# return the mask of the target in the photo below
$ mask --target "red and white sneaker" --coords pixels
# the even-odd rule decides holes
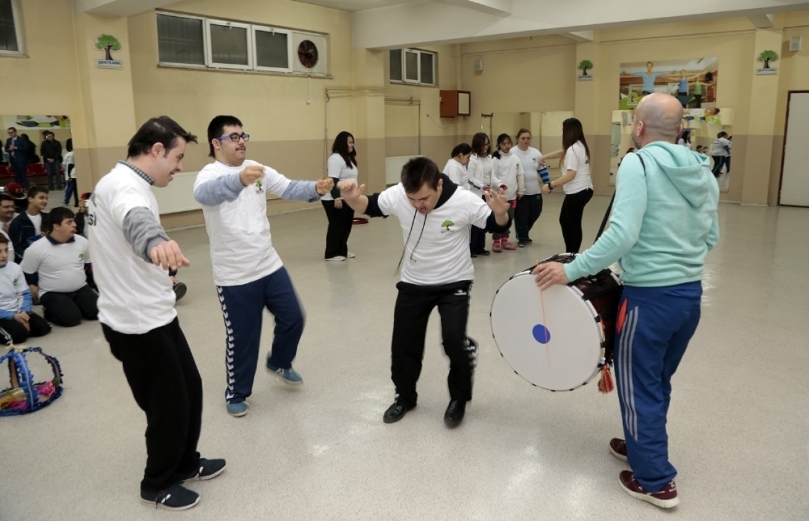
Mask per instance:
[[[498,253],[502,252],[501,243],[502,242],[498,239],[499,240],[494,240],[493,243],[492,251]]]
[[[511,243],[506,239],[502,239],[501,241],[501,245],[504,250],[507,250],[512,251],[516,249],[516,246]]]
[[[628,495],[649,503],[661,508],[667,509],[675,507],[680,503],[677,493],[676,484],[672,481],[666,485],[658,492],[650,492],[645,489],[635,480],[634,475],[631,471],[622,471],[619,475],[619,480],[621,487]]]
[[[617,438],[612,438],[609,443],[610,453],[617,458],[624,461],[628,461],[626,444],[625,440]]]

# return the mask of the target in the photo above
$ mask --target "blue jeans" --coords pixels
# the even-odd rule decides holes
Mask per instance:
[[[217,286],[226,329],[226,365],[227,387],[225,395],[227,403],[240,403],[251,395],[259,355],[263,313],[265,307],[275,318],[274,338],[268,363],[276,367],[286,369],[291,368],[304,327],[304,314],[287,271],[283,266],[277,271],[258,280],[239,286]]]
[[[24,160],[19,160],[15,157],[10,158],[10,163],[15,175],[15,181],[21,185],[27,190],[30,185],[27,174],[27,162]]]
[[[627,448],[628,461],[638,482],[647,490],[653,492],[659,491],[677,475],[676,468],[669,462],[666,423],[671,394],[671,380],[699,323],[702,289],[701,282],[692,282],[673,286],[652,288],[624,286],[620,303],[614,359],[622,421]]]
[[[75,206],[78,207],[79,205],[78,195],[76,187],[76,178],[71,178],[66,183],[66,190],[64,199],[63,204],[67,206],[72,195],[75,201]]]
[[[57,189],[62,189],[62,177],[60,171],[60,164],[56,160],[52,163],[45,159],[44,164],[46,169],[47,181],[49,189],[54,189],[54,185]]]

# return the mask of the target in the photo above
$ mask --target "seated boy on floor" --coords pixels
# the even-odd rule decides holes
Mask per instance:
[[[51,327],[46,320],[33,312],[32,303],[32,297],[21,268],[17,263],[9,262],[9,241],[4,235],[0,235],[0,328],[4,329],[11,337],[15,344],[19,344],[25,341],[29,336],[36,337],[45,335],[51,331]]]
[[[52,210],[49,216],[51,229],[47,235],[35,242],[26,250],[20,265],[34,297],[38,296],[44,308],[45,318],[51,323],[65,327],[77,326],[83,319],[96,321],[98,313],[97,301],[98,296],[91,288],[93,284],[87,239],[75,233],[74,213],[69,208],[59,207]]]

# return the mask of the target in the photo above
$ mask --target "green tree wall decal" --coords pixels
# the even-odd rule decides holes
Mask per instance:
[[[103,34],[98,37],[95,44],[95,48],[105,51],[105,60],[112,60],[111,51],[117,51],[121,49],[121,43],[112,35]]]
[[[583,71],[583,75],[587,77],[587,70],[590,69],[594,68],[594,67],[593,63],[589,60],[582,60],[578,66],[579,69]]]
[[[764,68],[770,69],[770,62],[778,61],[779,57],[775,51],[769,50],[764,50],[759,56],[757,61],[764,61]]]

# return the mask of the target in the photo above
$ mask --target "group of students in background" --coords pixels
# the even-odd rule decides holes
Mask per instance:
[[[563,149],[544,155],[531,145],[532,133],[523,127],[516,133],[516,148],[510,135],[504,133],[497,136],[495,153],[490,153],[490,139],[485,133],[477,133],[473,137],[471,145],[464,143],[455,146],[443,171],[455,184],[481,197],[488,190],[503,190],[510,202],[509,216],[514,220],[517,245],[510,243],[510,231],[493,234],[492,250],[496,253],[525,247],[534,242],[529,235],[543,208],[543,196],[562,185],[565,195],[559,218],[567,252],[578,252],[581,247],[583,210],[594,194],[590,170],[590,154],[580,121],[574,118],[563,121]],[[486,231],[473,226],[470,241],[471,257],[491,255],[485,247]],[[551,182],[545,160],[560,159],[561,177]]]
[[[16,201],[10,194],[0,193],[0,222],[2,229],[0,236],[0,328],[6,331],[15,343],[22,343],[29,337],[43,336],[51,331],[51,323],[65,327],[77,326],[82,320],[95,320],[98,313],[87,240],[83,235],[84,229],[85,202],[89,194],[82,195],[82,206],[77,214],[65,207],[59,207],[47,212],[49,189],[36,185],[27,191],[27,206],[16,215]],[[33,305],[43,304],[44,319],[33,311]]]
[[[525,247],[533,243],[530,233],[542,211],[543,197],[558,187],[563,187],[565,195],[559,218],[567,252],[578,253],[582,240],[582,220],[584,208],[593,196],[593,187],[590,169],[590,154],[581,123],[577,118],[569,118],[563,122],[563,149],[544,155],[531,145],[532,137],[530,130],[523,128],[516,133],[516,148],[509,134],[498,135],[496,149],[492,154],[489,136],[483,132],[473,135],[471,145],[463,142],[455,147],[442,171],[453,183],[483,199],[483,192],[503,190],[511,204],[509,215],[515,223],[516,246],[510,240],[510,230],[493,234],[492,250],[496,253]],[[356,256],[349,252],[347,244],[354,218],[354,211],[342,202],[337,184],[340,180],[357,179],[357,162],[353,135],[342,131],[335,139],[327,164],[328,176],[333,179],[336,188],[321,200],[328,219],[325,261],[343,261]],[[470,255],[474,257],[490,255],[491,251],[486,249],[486,231],[473,225],[470,240]],[[561,177],[551,182],[545,160],[560,159]]]

